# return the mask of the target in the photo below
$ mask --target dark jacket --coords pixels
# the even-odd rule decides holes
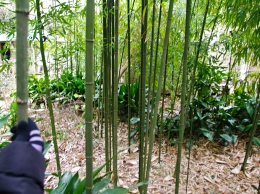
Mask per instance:
[[[45,164],[45,160],[42,154],[36,150],[31,146],[29,142],[14,141],[8,145],[0,150],[0,194],[44,194],[44,174],[46,165]]]

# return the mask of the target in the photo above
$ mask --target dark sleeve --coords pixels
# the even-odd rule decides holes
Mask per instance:
[[[0,151],[0,194],[43,194],[44,190],[44,184],[45,160],[42,154],[34,149],[29,142],[14,141],[2,149]]]

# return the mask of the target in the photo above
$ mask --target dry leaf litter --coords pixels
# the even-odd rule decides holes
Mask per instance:
[[[257,192],[260,175],[260,158],[259,151],[255,146],[252,156],[249,158],[245,175],[240,171],[245,153],[245,141],[241,140],[233,147],[232,145],[225,147],[215,143],[211,143],[202,138],[199,142],[195,142],[191,154],[188,185],[187,193],[230,194],[248,193],[253,194]],[[84,122],[82,118],[76,114],[73,108],[68,107],[64,108],[55,108],[55,119],[61,163],[62,172],[71,171],[74,173],[78,172],[82,179],[85,175],[85,158],[84,151],[85,147],[84,136],[84,128],[81,124]],[[164,142],[160,163],[158,163],[158,141],[155,141],[154,145],[151,170],[149,180],[148,193],[155,194],[167,194],[174,193],[175,184],[174,171],[177,155],[177,146],[169,147],[167,154],[165,150],[166,145]],[[118,185],[127,188],[133,186],[138,182],[139,152],[137,142],[131,150],[131,154],[126,150],[119,154],[118,159],[118,177],[119,175]],[[93,142],[93,157],[94,169],[105,163],[105,151],[104,138],[100,138],[99,130],[95,130]],[[45,140],[51,139],[51,135],[50,122],[47,109],[38,112],[31,110],[31,115],[35,115],[37,119],[42,119],[39,125]],[[186,142],[183,147],[181,170],[180,193],[186,193],[187,168],[188,164],[188,150]],[[119,121],[118,130],[118,150],[123,150],[127,148],[127,124]],[[52,146],[46,155],[46,159],[51,159],[46,172],[56,172],[55,154]],[[57,183],[57,178],[53,176],[48,176],[45,180],[45,188],[53,188]],[[130,193],[138,193],[137,188]],[[105,173],[105,170],[100,173]],[[94,123],[95,128],[97,124]]]

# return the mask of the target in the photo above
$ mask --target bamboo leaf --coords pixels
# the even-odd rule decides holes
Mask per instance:
[[[234,145],[236,143],[237,139],[237,135],[232,135],[231,137],[232,141],[230,142]]]
[[[70,194],[68,193],[73,193],[74,191],[77,187],[80,181],[78,173],[76,173],[70,180],[67,187],[66,188],[65,193],[68,194],[66,193]]]
[[[0,118],[0,128],[4,126],[7,122],[10,116],[10,114],[7,115]]]
[[[254,144],[258,146],[259,148],[260,146],[260,139],[258,137],[254,137],[253,140]]]
[[[243,125],[238,125],[237,128],[242,132],[246,131],[245,130],[245,126]]]
[[[197,115],[198,115],[200,120],[202,120],[202,115],[200,111],[198,109],[197,111]]]
[[[44,189],[45,192],[49,194],[51,193],[53,189]]]
[[[44,142],[44,148],[43,155],[45,155],[49,149],[51,145],[51,140],[47,140],[49,141]]]
[[[86,178],[85,178],[76,186],[78,187],[74,190],[73,194],[81,194],[85,193],[86,182]]]
[[[131,124],[135,124],[140,121],[140,118],[138,117],[134,117],[130,119]]]
[[[116,187],[118,188],[109,189],[111,188],[104,190],[106,191],[104,191],[99,194],[127,194],[129,190],[125,188],[121,187]]]
[[[203,135],[207,137],[210,141],[213,141],[214,133],[215,132],[209,131],[205,132],[203,132]]]
[[[134,189],[143,185],[148,185],[148,181],[142,181],[144,182],[140,182],[133,186],[128,189],[130,190]]]
[[[95,178],[98,174],[106,165],[107,164],[117,155],[127,149],[123,149],[124,150],[121,150],[115,155],[107,161],[106,162],[106,163],[97,168],[95,171],[93,171],[92,177]],[[128,149],[130,148],[126,148]]]
[[[69,170],[68,172],[65,172],[61,177],[59,181],[58,185],[61,185],[65,183],[69,183],[72,178],[72,174]]]
[[[228,122],[232,125],[230,126],[235,126],[236,125],[236,121],[238,120],[235,119],[228,119]]]
[[[220,134],[221,137],[228,142],[232,143],[230,142],[232,142],[232,137],[231,137],[227,134]]]
[[[110,173],[104,178],[103,178],[99,181],[94,184],[93,193],[94,194],[98,194],[100,190],[101,190],[107,186],[110,181],[111,175],[111,173]]]
[[[244,130],[244,132],[246,132],[252,129],[253,124],[250,124],[246,126]]]
[[[193,139],[189,139],[188,143],[188,147],[189,151],[191,151],[194,143]]]
[[[65,194],[66,186],[67,188],[68,183],[63,183],[61,184],[56,188],[53,190],[52,191],[50,194]]]
[[[249,102],[247,103],[246,104],[246,109],[248,113],[250,116],[250,118],[254,118],[253,117],[254,110],[252,106]]]
[[[11,142],[9,141],[3,141],[5,142],[0,142],[0,149],[1,149],[6,146]]]

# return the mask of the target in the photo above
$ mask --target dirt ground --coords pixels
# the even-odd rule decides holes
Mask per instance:
[[[192,149],[187,193],[228,194],[235,194],[248,193],[252,194],[257,193],[257,190],[260,178],[260,157],[258,148],[254,146],[251,158],[249,158],[245,175],[239,170],[244,159],[246,142],[245,140],[239,140],[234,147],[230,145],[226,147],[212,143],[204,139],[195,143]],[[84,139],[84,127],[82,126],[83,120],[71,106],[66,108],[55,108],[55,119],[59,148],[62,172],[71,171],[74,173],[79,172],[80,177],[84,177],[85,167],[84,150],[85,146]],[[148,193],[155,194],[169,194],[174,193],[175,184],[174,171],[177,155],[177,146],[173,147],[169,147],[168,152],[165,151],[165,142],[163,146],[160,164],[158,161],[158,141],[155,141],[154,147],[150,177],[148,189]],[[130,155],[127,151],[122,152],[118,157],[118,173],[119,177],[118,186],[130,187],[136,184],[138,180],[138,144],[135,144]],[[104,139],[99,137],[99,133],[97,129],[94,133],[93,144],[94,142],[93,152],[94,156],[93,160],[95,168],[105,163],[105,152]],[[39,110],[30,110],[30,115],[40,120],[39,125],[43,135],[46,140],[51,138],[50,120],[46,109]],[[188,160],[188,150],[186,144],[184,144],[182,159],[181,170],[180,193],[186,193],[186,184]],[[119,121],[118,134],[118,150],[127,149],[127,124]],[[51,159],[46,172],[56,172],[55,156],[54,151],[52,146],[46,155],[46,159]],[[57,183],[57,178],[53,176],[48,176],[45,180],[45,188],[53,188]],[[138,193],[138,189],[130,191],[132,193]]]

